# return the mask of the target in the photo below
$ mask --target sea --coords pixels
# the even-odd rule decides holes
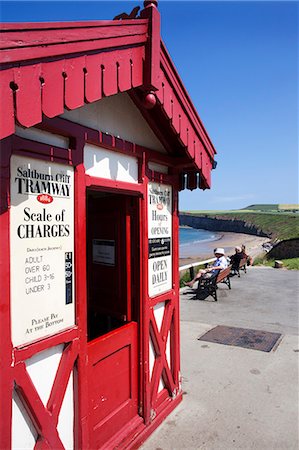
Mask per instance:
[[[209,242],[216,241],[220,239],[222,235],[216,232],[201,229],[197,229],[185,227],[179,227],[179,248],[180,258],[186,258],[192,255],[195,245],[199,254],[202,247],[202,251],[206,250],[206,244]]]

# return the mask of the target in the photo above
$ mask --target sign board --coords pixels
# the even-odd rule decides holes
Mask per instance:
[[[11,201],[10,224],[11,270],[11,306],[12,340],[14,346],[19,346],[56,333],[75,324],[74,273],[74,173],[73,168],[59,164],[13,155],[11,159]]]
[[[110,266],[115,266],[115,241],[111,240],[93,239],[92,254],[93,263],[95,263]]]
[[[148,262],[149,280],[149,296],[154,296],[166,292],[172,288],[172,190],[171,186],[154,183],[148,183],[148,220],[149,258]]]

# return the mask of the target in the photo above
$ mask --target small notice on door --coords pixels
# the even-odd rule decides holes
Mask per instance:
[[[110,266],[115,266],[115,241],[113,240],[93,239],[92,255],[93,263],[95,263]]]

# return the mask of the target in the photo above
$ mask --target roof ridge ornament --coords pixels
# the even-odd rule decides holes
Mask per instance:
[[[145,0],[144,3],[144,8],[146,8],[152,6],[157,8],[158,6],[158,1],[156,0]]]
[[[129,20],[136,19],[137,17],[138,11],[139,13],[140,8],[141,7],[137,6],[133,8],[130,14],[128,14],[124,12],[114,17],[113,20]]]

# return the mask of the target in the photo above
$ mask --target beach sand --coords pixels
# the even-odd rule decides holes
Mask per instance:
[[[181,266],[204,260],[209,259],[214,257],[213,251],[215,247],[220,247],[224,248],[226,256],[230,256],[235,253],[234,248],[243,244],[246,246],[246,253],[254,258],[258,255],[264,253],[262,244],[271,240],[268,238],[245,234],[228,232],[219,232],[219,237],[217,240],[202,242],[190,245],[186,245],[180,248],[179,266]]]

